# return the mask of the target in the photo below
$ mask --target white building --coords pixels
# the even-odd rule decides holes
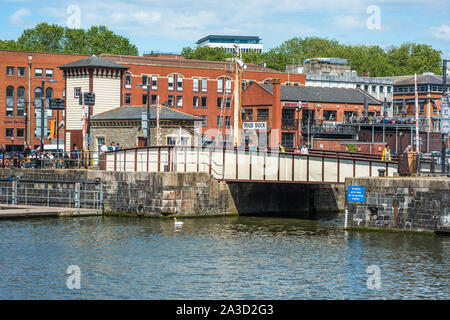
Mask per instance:
[[[255,51],[259,53],[263,53],[263,44],[261,43],[261,39],[257,36],[244,36],[222,35],[209,35],[201,39],[196,42],[197,46],[208,46],[212,48],[224,48],[228,54],[234,52],[234,46],[238,45],[240,50],[243,52],[248,52]]]

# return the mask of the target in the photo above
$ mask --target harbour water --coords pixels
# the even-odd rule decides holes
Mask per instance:
[[[326,219],[317,221],[273,218],[236,217],[183,219],[183,228],[175,228],[173,220],[161,219],[102,217],[74,218],[56,218],[0,221],[0,299],[448,299],[450,295],[450,238],[427,234],[344,231],[342,218]],[[80,289],[67,289],[68,266],[78,266],[80,271]],[[373,274],[367,272],[369,265],[379,269],[379,289],[366,285]]]

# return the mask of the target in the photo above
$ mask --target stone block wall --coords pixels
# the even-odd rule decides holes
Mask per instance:
[[[444,231],[450,228],[450,179],[446,178],[426,177],[378,177],[374,178],[346,178],[346,192],[349,186],[365,186],[365,201],[362,203],[345,201],[346,228],[366,228],[423,231]]]

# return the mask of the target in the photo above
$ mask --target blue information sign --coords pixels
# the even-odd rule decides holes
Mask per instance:
[[[347,201],[350,202],[365,202],[365,187],[357,186],[348,186],[347,195]]]

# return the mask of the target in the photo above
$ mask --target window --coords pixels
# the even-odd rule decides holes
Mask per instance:
[[[6,69],[6,75],[9,76],[14,76],[15,70],[15,68],[13,67],[7,66]]]
[[[241,86],[242,90],[245,90],[247,86],[247,81],[246,80],[242,80],[241,82]]]
[[[174,89],[174,77],[175,76],[171,75],[168,78],[168,90],[173,91]]]
[[[218,129],[220,127],[222,127],[223,123],[223,117],[221,116],[217,116],[217,125]]]
[[[393,87],[389,86],[387,88],[387,93],[391,94],[390,93],[392,92],[392,88]]]
[[[198,96],[194,96],[193,99],[193,106],[194,108],[198,108],[199,106],[199,98]]]
[[[131,105],[131,94],[125,94],[125,104],[129,105],[130,103]]]
[[[333,110],[324,110],[323,115],[323,120],[326,121],[336,121],[336,118],[337,112]]]
[[[157,76],[152,76],[151,80],[152,82],[152,90],[157,90],[157,78],[158,80]]]
[[[251,120],[249,121],[253,120],[253,110],[251,109],[244,109],[243,120]]]
[[[41,106],[42,91],[41,87],[37,87],[35,90],[34,101],[34,105],[38,108],[42,107]],[[82,89],[80,88],[79,88],[80,90]]]
[[[187,146],[190,145],[190,137],[181,137],[181,142],[179,143],[183,146]]]
[[[168,105],[169,107],[173,107],[174,105],[174,96],[168,96]]]
[[[219,97],[217,99],[217,108],[220,108],[218,109],[222,108],[223,100],[223,98]]]
[[[217,91],[218,93],[222,93],[223,91],[223,78],[219,78],[221,79],[218,79],[217,84]]]
[[[231,116],[226,116],[225,119],[225,125],[226,127],[230,127],[231,123]]]
[[[230,108],[231,106],[231,98],[227,97],[229,98],[226,98],[225,102],[225,106],[226,108]]]
[[[286,148],[292,148],[296,145],[294,145],[295,139],[294,141],[295,135],[295,133],[282,133],[282,140],[281,144]]]
[[[384,93],[384,86],[380,86],[379,88],[379,92],[382,93]]]
[[[174,137],[167,137],[167,145],[176,145],[176,138]]]
[[[202,83],[201,81],[202,88],[202,92],[207,92],[207,78],[202,78]]]
[[[207,108],[207,97],[201,97],[201,107],[203,108]]]
[[[157,103],[158,98],[157,95],[152,95],[151,98],[151,104],[153,105],[157,105],[158,101]]]
[[[14,87],[10,86],[8,86],[6,90],[6,116],[13,116],[14,114]]]
[[[197,78],[193,78],[193,90],[194,92],[198,92],[199,90],[199,79]]]
[[[125,88],[126,88],[130,89],[132,84],[132,75],[128,73],[125,76]]]
[[[43,75],[43,69],[41,68],[35,68],[35,77],[42,77]]]
[[[25,88],[21,86],[17,90],[17,116],[22,117],[20,116],[24,116],[25,108]]]
[[[145,94],[143,94],[142,99],[142,101],[143,105],[147,105],[147,100],[148,96]]]
[[[177,96],[177,104],[176,106],[181,108],[183,105],[183,97],[181,96]]]
[[[269,118],[269,110],[267,109],[258,109],[257,114],[257,119],[260,120],[268,120]]]
[[[18,76],[23,77],[25,77],[26,74],[25,67],[18,67]]]
[[[376,86],[374,85],[372,85],[372,93],[376,93]]]
[[[6,128],[5,136],[9,138],[13,137],[14,135],[14,129],[12,128]]]
[[[177,91],[182,91],[183,89],[183,78],[181,76],[177,76]]]
[[[231,93],[231,79],[226,79],[226,93]]]
[[[295,110],[293,109],[283,109],[282,112],[282,125],[287,126],[294,126],[295,124]]]
[[[201,115],[202,119],[202,126],[206,127],[207,125],[207,116],[205,115]]]
[[[25,137],[24,136],[24,130],[23,128],[20,128],[16,129],[16,137],[21,138]]]
[[[45,107],[47,110],[47,115],[48,117],[52,117],[53,115],[53,110],[49,108],[50,99],[53,98],[53,89],[49,87],[50,88],[46,88],[45,95]]]
[[[142,78],[142,83],[143,87],[141,88],[146,89],[146,87],[148,84],[148,77],[147,75],[143,75]]]
[[[75,87],[74,90],[74,98],[78,98],[81,94],[81,87]]]
[[[364,85],[364,91],[368,92],[369,88],[369,86],[368,85]]]
[[[421,103],[419,105],[419,112],[420,114],[424,113],[424,105],[425,104]]]
[[[55,70],[51,69],[47,69],[45,70],[46,72],[46,77],[49,78],[53,78],[53,71]]]

